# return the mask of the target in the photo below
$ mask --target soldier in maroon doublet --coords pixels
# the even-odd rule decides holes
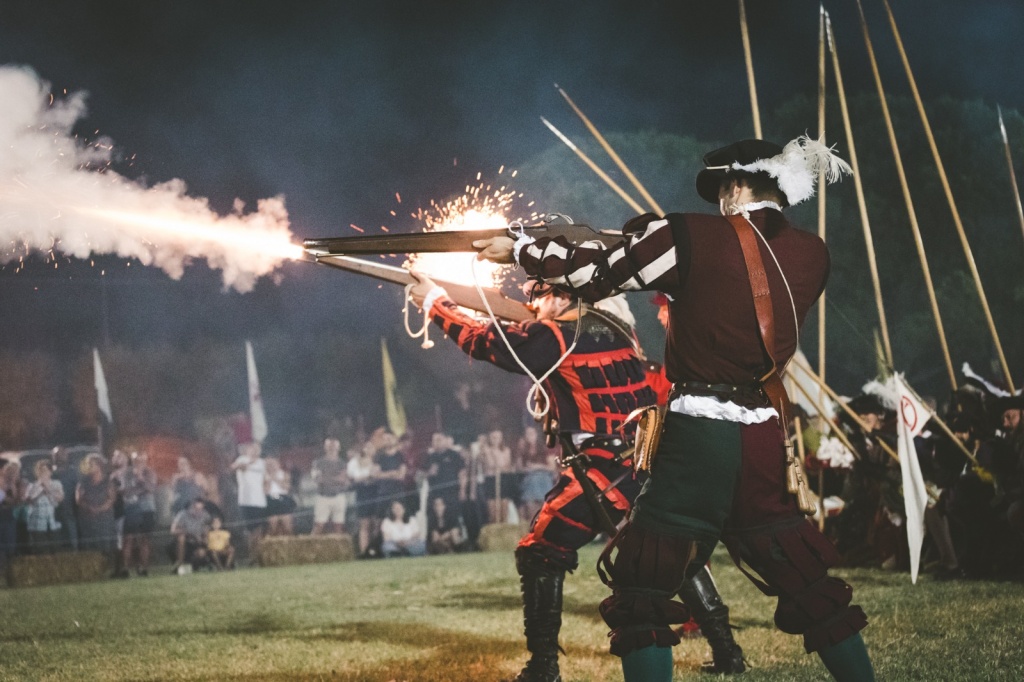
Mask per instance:
[[[779,598],[774,621],[783,632],[802,635],[806,651],[817,653],[836,680],[873,681],[873,669],[859,632],[867,623],[861,608],[851,604],[852,588],[827,572],[840,559],[834,547],[800,512],[786,485],[786,400],[779,376],[796,350],[800,324],[824,288],[829,269],[828,251],[819,237],[791,227],[781,209],[812,196],[819,171],[833,181],[849,168],[825,147],[804,137],[782,147],[760,140],[746,140],[707,154],[696,183],[699,196],[719,206],[721,215],[681,214],[638,216],[624,225],[622,242],[609,248],[595,241],[574,245],[563,238],[498,238],[476,242],[481,258],[521,264],[529,275],[593,302],[625,291],[656,290],[670,297],[665,375],[675,384],[661,440],[647,481],[626,524],[603,559],[613,593],[602,605],[602,614],[612,629],[612,652],[622,657],[626,681],[662,682],[672,679],[671,648],[679,639],[670,626],[688,618],[687,608],[671,599],[686,576],[702,566],[721,538],[736,561],[747,564],[761,579],[747,573],[766,594]]]
[[[574,298],[543,285],[531,291],[537,320],[498,328],[465,315],[436,285],[424,276],[413,273],[421,281],[409,293],[416,304],[429,310],[433,319],[464,352],[511,372],[525,374],[520,362],[537,378],[554,369],[543,383],[551,403],[547,430],[568,437],[587,463],[586,475],[601,494],[600,502],[612,523],[618,523],[630,510],[642,484],[633,474],[630,460],[620,457],[627,447],[619,431],[626,418],[639,407],[654,404],[656,398],[637,352],[631,326],[616,316],[585,305],[580,316]],[[574,470],[566,468],[516,549],[516,561],[523,595],[525,632],[531,659],[516,679],[520,682],[559,681],[557,636],[561,625],[562,587],[565,573],[578,566],[577,550],[594,539],[602,528],[592,501],[587,499]],[[726,673],[743,671],[742,653],[729,632],[728,614],[709,576],[703,574],[687,582],[687,597],[696,613],[708,615],[704,625],[714,656],[713,670]]]

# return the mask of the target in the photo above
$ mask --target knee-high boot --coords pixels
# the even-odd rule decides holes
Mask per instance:
[[[525,553],[517,553],[517,565],[520,575],[523,600],[524,630],[531,658],[513,682],[560,682],[558,636],[561,624],[563,586],[565,571],[550,565]]]
[[[706,567],[702,567],[693,577],[685,581],[679,591],[679,595],[700,627],[703,635],[712,649],[712,661],[704,664],[705,671],[721,674],[739,674],[746,670],[742,649],[734,640],[729,622],[729,610],[722,600],[711,575]]]

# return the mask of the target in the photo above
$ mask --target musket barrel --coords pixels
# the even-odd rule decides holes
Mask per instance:
[[[515,237],[519,228],[497,228],[482,230],[447,230],[399,234],[363,235],[344,237],[305,239],[303,243],[304,250],[315,256],[356,255],[411,253],[470,252],[477,251],[472,245],[474,241],[503,236]],[[527,226],[522,229],[527,234],[536,238],[563,236],[573,244],[595,240],[611,246],[623,240],[621,232],[613,230],[596,230],[587,225],[558,223]]]
[[[508,235],[508,231],[504,228],[483,230],[460,230],[378,235],[365,235],[345,237],[305,239],[302,246],[306,251],[319,255],[343,255],[405,253],[427,253],[473,251],[472,241]]]

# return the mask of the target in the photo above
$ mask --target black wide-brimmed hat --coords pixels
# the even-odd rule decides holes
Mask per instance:
[[[1007,396],[1000,397],[994,401],[994,412],[997,419],[1006,411],[1015,409],[1024,410],[1024,395]]]
[[[783,147],[769,141],[757,139],[749,139],[740,141],[710,152],[703,157],[705,168],[699,172],[695,182],[698,195],[706,201],[717,205],[719,201],[719,192],[721,185],[728,175],[736,171],[735,166],[747,166],[759,161],[781,155]]]

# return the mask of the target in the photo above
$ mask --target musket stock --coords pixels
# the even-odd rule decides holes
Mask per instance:
[[[416,282],[409,271],[403,268],[344,256],[323,255],[315,258],[316,262],[339,269],[368,276],[375,279],[404,286]],[[483,288],[484,294],[496,317],[509,321],[516,322],[533,319],[535,315],[523,304],[507,297],[495,289]],[[448,295],[457,305],[480,312],[487,312],[475,287],[441,280],[434,280],[447,291]]]
[[[482,230],[452,230],[401,234],[363,235],[344,237],[306,239],[303,243],[304,250],[316,257],[342,255],[371,255],[405,253],[470,252],[477,251],[472,245],[473,241],[502,236],[518,237],[518,230],[511,228],[499,228]],[[527,226],[523,228],[525,234],[538,238],[563,236],[574,244],[595,240],[600,241],[610,247],[622,241],[622,232],[614,230],[596,230],[587,225],[558,223]]]

